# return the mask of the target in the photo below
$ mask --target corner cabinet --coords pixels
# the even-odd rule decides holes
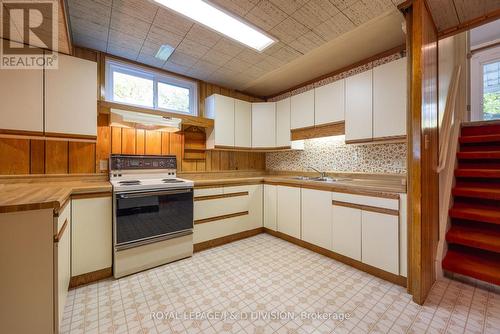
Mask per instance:
[[[290,115],[291,111],[291,98],[287,98],[276,102],[276,146],[279,148],[286,148],[291,147]]]
[[[373,118],[372,95],[373,91],[372,78],[372,70],[369,70],[347,78],[345,82],[346,97],[345,98],[345,138],[346,142],[363,141],[371,141],[373,137]]]
[[[214,127],[207,137],[207,148],[212,149],[217,146],[230,147],[235,147],[235,101],[233,98],[217,94],[213,94],[205,100],[206,106],[206,117],[210,118],[214,120]]]
[[[277,186],[277,230],[280,232],[293,237],[297,239],[301,239],[301,188],[297,187]]]
[[[264,184],[264,216],[263,223],[264,227],[269,229],[273,231],[277,231],[277,185],[272,185]]]
[[[74,57],[58,54],[58,69],[45,69],[45,134],[58,136],[59,135],[93,137],[97,137],[97,63]]]
[[[252,148],[252,103],[235,99],[234,102],[234,146],[237,148]]]
[[[252,103],[252,148],[276,148],[276,103],[272,102],[263,102],[261,103]]]

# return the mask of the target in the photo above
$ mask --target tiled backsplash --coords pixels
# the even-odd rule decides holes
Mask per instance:
[[[266,169],[270,171],[312,171],[309,167],[311,166],[324,171],[333,172],[352,172],[375,173],[392,173],[403,174],[407,171],[406,167],[407,145],[404,143],[392,143],[356,145],[349,144],[345,144],[343,135],[342,136],[329,137],[305,140],[304,151],[298,151],[275,152],[266,154]]]

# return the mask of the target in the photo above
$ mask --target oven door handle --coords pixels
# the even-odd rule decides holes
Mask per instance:
[[[121,199],[127,199],[144,197],[153,196],[159,196],[168,195],[181,194],[188,193],[192,192],[192,189],[181,189],[177,190],[170,190],[164,191],[148,192],[132,193],[117,195]]]

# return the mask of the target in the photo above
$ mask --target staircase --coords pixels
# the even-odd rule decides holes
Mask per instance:
[[[460,152],[457,153],[458,167],[455,172],[456,184],[452,192],[454,203],[449,212],[451,220],[451,227],[446,235],[449,249],[442,263],[442,267],[446,271],[472,277],[476,279],[500,285],[500,121],[486,122],[470,123],[462,127],[459,140],[460,144]]]

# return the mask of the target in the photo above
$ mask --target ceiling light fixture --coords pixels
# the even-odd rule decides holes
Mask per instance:
[[[272,38],[256,29],[244,22],[230,15],[208,3],[202,0],[153,0],[156,2],[174,11],[202,24],[239,42],[259,51],[262,51],[276,41]]]
[[[157,58],[164,61],[167,61],[174,51],[174,48],[171,46],[167,44],[163,44],[165,45],[161,45],[158,51],[155,56]]]

